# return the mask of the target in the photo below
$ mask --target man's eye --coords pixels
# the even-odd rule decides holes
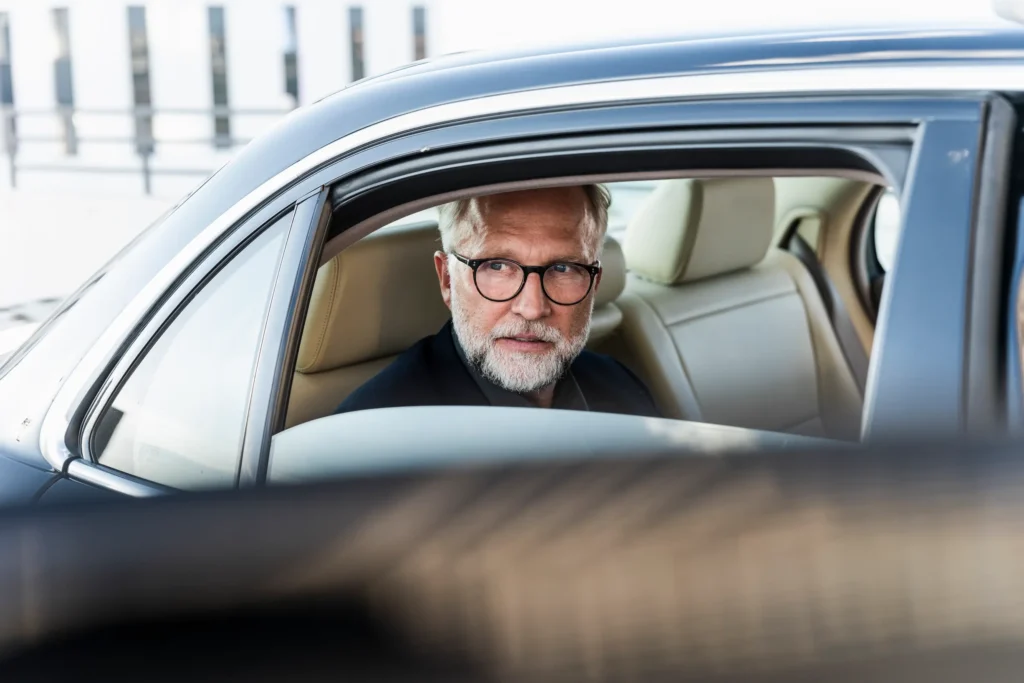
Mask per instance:
[[[495,271],[499,271],[503,269],[507,265],[501,262],[489,262],[487,265],[490,270]]]
[[[566,273],[569,269],[569,265],[562,263],[556,263],[558,264],[553,264],[552,269],[556,272],[561,273]]]

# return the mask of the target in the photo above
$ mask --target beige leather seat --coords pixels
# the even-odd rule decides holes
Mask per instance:
[[[396,356],[421,338],[436,333],[451,316],[441,298],[432,255],[441,247],[436,224],[418,224],[385,228],[356,243],[321,266],[317,275],[297,359],[286,423],[287,427],[330,414],[349,394],[387,366]],[[595,305],[590,338],[592,344],[611,335],[622,321],[622,312],[613,304],[625,287],[625,264],[620,245],[608,237],[601,259],[604,270]]]
[[[709,180],[673,180],[663,182],[639,210],[627,230],[623,248],[629,272],[625,293],[618,302],[625,315],[621,331],[637,371],[643,376],[666,416],[744,427],[850,439],[859,439],[862,397],[846,363],[813,280],[796,257],[771,246],[774,216],[774,186],[771,178],[730,178]]]

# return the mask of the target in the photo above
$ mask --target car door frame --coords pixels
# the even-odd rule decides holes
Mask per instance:
[[[748,125],[756,129],[785,121],[854,123],[909,122],[938,131],[941,123],[961,122],[965,131],[973,124],[975,134],[982,126],[980,118],[965,113],[985,98],[981,96],[920,97],[911,95],[887,100],[858,95],[849,97],[784,99],[747,99],[727,101],[680,101],[645,103],[609,103],[604,106],[481,118],[458,117],[443,126],[414,128],[400,136],[390,135],[374,138],[364,131],[348,136],[358,138],[320,150],[302,163],[307,174],[290,173],[287,181],[292,183],[272,197],[247,198],[248,203],[262,203],[260,208],[239,225],[234,223],[224,236],[227,219],[217,221],[203,235],[212,244],[219,238],[244,239],[247,232],[301,198],[312,201],[312,195],[329,185],[343,184],[363,171],[424,155],[424,150],[441,150],[460,144],[514,140],[533,135],[569,134],[594,128],[613,120],[635,127],[639,124],[655,127],[670,117],[677,129],[707,125]],[[245,461],[240,485],[258,484],[264,470],[270,432],[280,411],[281,391],[275,393],[271,383],[282,381],[269,370],[295,350],[298,310],[315,274],[316,231],[325,229],[324,216],[313,209],[305,229],[288,233],[293,255],[305,249],[302,274],[286,274],[293,288],[282,287],[282,297],[297,305],[289,319],[286,315],[288,338],[264,346],[257,364],[265,369],[251,395],[278,398],[265,403],[266,414],[255,415],[256,403],[250,404],[251,433],[247,425]],[[119,472],[108,471],[79,457],[70,457],[69,474],[109,487],[117,486],[112,477],[130,482],[124,492],[142,496],[163,491]],[[972,226],[969,219],[954,232],[969,241]],[[921,265],[913,263],[901,269],[907,281]],[[938,145],[935,133],[919,140],[919,144]],[[958,195],[955,201],[973,207],[973,197]],[[146,340],[148,327],[135,334],[135,343]],[[947,389],[962,401],[962,385]],[[84,467],[102,472],[102,476],[86,475]],[[93,407],[98,392],[84,398]],[[902,178],[893,178],[894,185],[902,186]],[[109,384],[114,377],[108,373],[103,381]],[[294,288],[295,281],[302,282],[297,294]],[[73,444],[64,448],[73,456]],[[244,206],[228,214],[243,213]],[[631,114],[640,114],[639,120],[627,117]],[[962,130],[957,143],[965,138]],[[883,360],[872,366],[892,362]]]

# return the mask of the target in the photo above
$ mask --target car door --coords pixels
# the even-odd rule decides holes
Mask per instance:
[[[968,321],[984,313],[967,305],[976,241],[1001,236],[1001,226],[974,223],[975,184],[987,157],[980,145],[991,111],[1005,109],[1000,100],[985,97],[919,98],[831,97],[800,101],[767,99],[616,101],[614,84],[609,84],[608,106],[575,101],[572,89],[547,93],[543,109],[497,114],[498,105],[484,98],[436,113],[430,111],[387,122],[384,137],[367,146],[373,131],[362,131],[301,161],[312,171],[303,181],[302,202],[272,201],[232,231],[168,296],[156,315],[143,326],[113,370],[104,376],[95,399],[83,404],[82,457],[70,460],[69,477],[141,496],[174,488],[255,484],[263,479],[271,435],[283,425],[283,403],[297,345],[304,298],[309,294],[324,230],[341,230],[363,219],[436,194],[501,179],[556,178],[599,168],[608,173],[638,170],[631,163],[653,149],[664,152],[654,164],[685,163],[696,169],[722,168],[759,154],[803,152],[809,162],[825,163],[824,151],[841,149],[885,170],[904,198],[904,226],[896,266],[887,285],[880,326],[883,349],[872,359],[865,427],[875,437],[913,425],[941,425],[952,434],[963,431],[966,396],[995,393],[992,365],[986,357],[970,358],[979,368],[967,367]],[[265,309],[254,305],[243,347],[252,360],[233,368],[232,415],[222,421],[193,405],[172,420],[166,402],[145,421],[147,433],[171,435],[176,440],[153,443],[114,455],[127,411],[144,400],[130,395],[133,378],[156,377],[168,388],[178,379],[182,397],[199,401],[206,371],[190,374],[182,361],[149,373],[147,353],[162,353],[160,338],[190,320],[189,307],[209,303],[202,291],[231,278],[230,263],[253,248],[278,254],[263,261]],[[224,436],[216,463],[202,460],[203,438],[174,431],[187,423],[181,415],[203,416]],[[994,292],[980,279],[974,295],[987,296]],[[280,231],[280,243],[269,246],[254,235],[270,240]],[[221,316],[203,315],[215,325]],[[212,359],[229,353],[225,345]],[[865,130],[876,136],[865,143]]]

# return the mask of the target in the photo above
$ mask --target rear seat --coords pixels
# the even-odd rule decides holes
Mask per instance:
[[[353,391],[392,362],[397,355],[423,337],[436,333],[451,315],[442,301],[432,256],[441,247],[435,223],[420,223],[383,229],[349,247],[320,267],[316,278],[298,354],[286,422],[287,427],[328,415]],[[614,334],[624,315],[614,303],[625,287],[625,263],[620,244],[608,237],[602,255],[603,275],[596,296],[589,341],[594,344]]]
[[[618,303],[624,314],[622,334],[637,371],[643,376],[667,417],[746,427],[854,440],[859,439],[862,397],[842,353],[823,304],[808,272],[795,257],[771,246],[774,216],[774,184],[771,178],[730,178],[709,180],[675,180],[663,182],[640,209],[627,230],[623,247],[629,273],[625,292]]]

